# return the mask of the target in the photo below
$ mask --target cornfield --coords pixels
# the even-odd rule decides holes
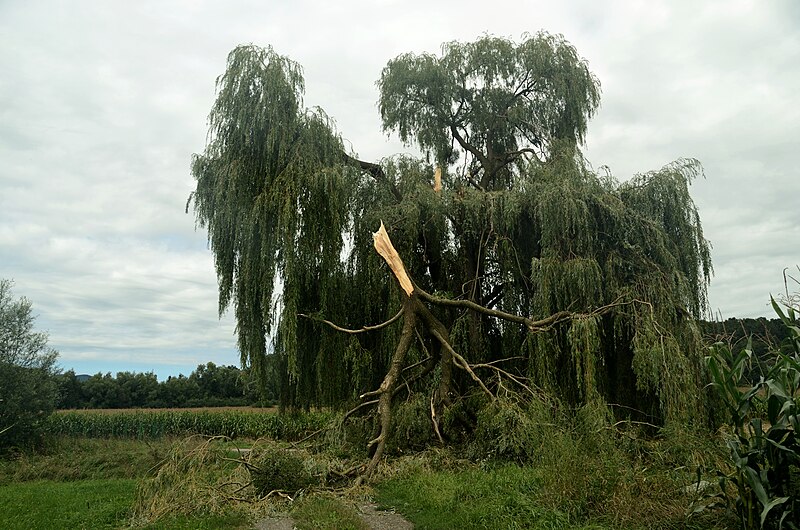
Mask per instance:
[[[211,409],[190,410],[170,409],[136,410],[60,411],[48,417],[46,430],[51,434],[99,438],[110,438],[115,437],[144,439],[175,435],[200,434],[210,436],[226,436],[232,438],[252,438],[265,437],[273,439],[296,440],[324,427],[331,418],[330,413],[314,412],[294,414],[278,414],[269,412],[229,409],[218,411]]]

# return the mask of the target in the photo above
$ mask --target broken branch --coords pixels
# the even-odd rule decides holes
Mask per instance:
[[[414,291],[414,287],[408,275],[401,259],[394,247],[387,233],[382,221],[377,232],[373,233],[374,247],[380,256],[384,258],[400,284],[401,288],[405,291],[406,295],[410,297]]]

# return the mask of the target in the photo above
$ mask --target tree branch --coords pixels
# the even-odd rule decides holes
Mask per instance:
[[[375,399],[367,402],[363,402],[352,409],[346,413],[343,417],[342,422],[346,421],[350,416],[359,410],[370,405],[377,404],[379,400]]]
[[[506,376],[509,379],[522,387],[527,390],[530,394],[535,395],[534,391],[526,384],[522,382],[522,378],[514,375],[496,366],[492,363],[480,363],[478,364],[473,364],[472,367],[473,369],[482,368],[488,368],[496,371],[498,374]]]
[[[529,154],[538,159],[538,155],[533,148],[522,148],[515,151],[510,151],[504,154],[503,162],[503,166],[512,163],[524,154]]]
[[[450,344],[436,329],[432,329],[431,331],[434,336],[438,339],[440,343],[453,357],[457,366],[465,370],[475,382],[477,382],[484,392],[494,401],[495,397],[482,381],[474,372],[467,361],[459,354],[454,350]]]
[[[544,331],[561,322],[587,316],[594,316],[603,314],[615,307],[632,303],[618,300],[587,313],[577,313],[570,311],[560,311],[542,319],[536,320],[523,316],[485,307],[469,300],[441,298],[432,295],[415,285],[415,291],[421,299],[433,304],[441,306],[460,307],[470,309],[476,312],[504,320],[519,323],[525,325],[531,333],[540,331]]]
[[[344,333],[353,334],[357,334],[369,331],[379,330],[390,325],[399,319],[403,312],[402,308],[397,314],[390,319],[382,323],[371,326],[365,326],[359,329],[349,329],[341,327],[327,320],[300,313],[297,316],[324,323],[336,330]]]
[[[526,325],[530,328],[528,323],[533,321],[525,317],[508,313],[498,310],[490,309],[469,300],[459,299],[452,299],[436,297],[428,293],[416,285],[415,288],[420,298],[432,304],[441,306],[460,307],[470,309],[474,311],[505,320],[514,322]]]
[[[491,292],[487,295],[485,304],[483,305],[489,309],[492,309],[499,301],[502,297],[504,293],[505,283],[499,283],[494,286]]]
[[[343,153],[344,161],[349,165],[357,167],[363,171],[370,174],[376,181],[380,181],[387,185],[389,189],[398,202],[402,201],[403,197],[395,183],[388,179],[382,167],[378,164],[373,163],[360,160]]]
[[[450,129],[453,136],[462,148],[466,150],[475,156],[483,167],[484,171],[487,171],[489,167],[489,161],[485,155],[478,149],[466,141],[459,132],[455,124],[450,124]]]

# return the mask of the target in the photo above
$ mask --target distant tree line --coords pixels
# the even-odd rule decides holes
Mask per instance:
[[[218,366],[211,362],[201,364],[188,376],[181,375],[159,382],[154,373],[118,372],[115,377],[108,373],[98,373],[82,381],[73,369],[53,376],[58,389],[57,409],[109,408],[166,408],[271,405],[278,401],[281,383],[276,366],[277,360],[274,355],[269,355],[266,362],[268,375],[264,380],[266,386],[260,389],[257,378],[247,370],[243,370],[233,366]],[[729,318],[724,321],[699,321],[706,344],[723,342],[734,348],[744,348],[750,337],[754,356],[759,359],[768,358],[767,353],[779,347],[787,337],[787,330],[780,319],[754,318]],[[748,376],[749,380],[756,381],[761,373],[760,363],[754,362]]]
[[[159,382],[154,373],[119,372],[115,375],[98,373],[82,381],[72,369],[54,376],[59,392],[57,409],[108,408],[159,408],[267,405],[275,402],[275,395],[268,384],[262,396],[255,380],[247,370],[242,370],[234,366],[219,366],[210,362],[199,365],[188,377],[181,375]]]

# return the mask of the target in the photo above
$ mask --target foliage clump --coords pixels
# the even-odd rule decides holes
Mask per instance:
[[[35,331],[31,302],[24,298],[14,299],[11,292],[12,281],[0,279],[0,453],[13,448],[24,448],[41,443],[46,421],[55,408],[57,397],[57,387],[53,377],[56,371],[55,364],[58,353],[47,345],[48,339],[47,333]]]
[[[263,497],[274,491],[288,492],[292,494],[315,483],[315,480],[305,466],[302,458],[286,449],[275,447],[269,447],[248,467],[256,496]]]
[[[496,459],[516,462],[522,464],[534,462],[544,454],[558,433],[556,424],[558,412],[553,402],[543,399],[535,398],[530,400],[510,399],[503,399],[487,404],[478,411],[475,431],[468,445],[470,455],[480,459]]]
[[[149,476],[139,482],[131,520],[137,524],[151,524],[174,516],[191,515],[237,515],[251,518],[277,514],[286,510],[285,501],[299,490],[323,482],[333,469],[341,469],[343,464],[335,459],[309,453],[302,450],[290,451],[271,440],[261,439],[242,449],[229,438],[222,436],[209,437],[193,436],[176,442],[159,465],[150,470]]]

